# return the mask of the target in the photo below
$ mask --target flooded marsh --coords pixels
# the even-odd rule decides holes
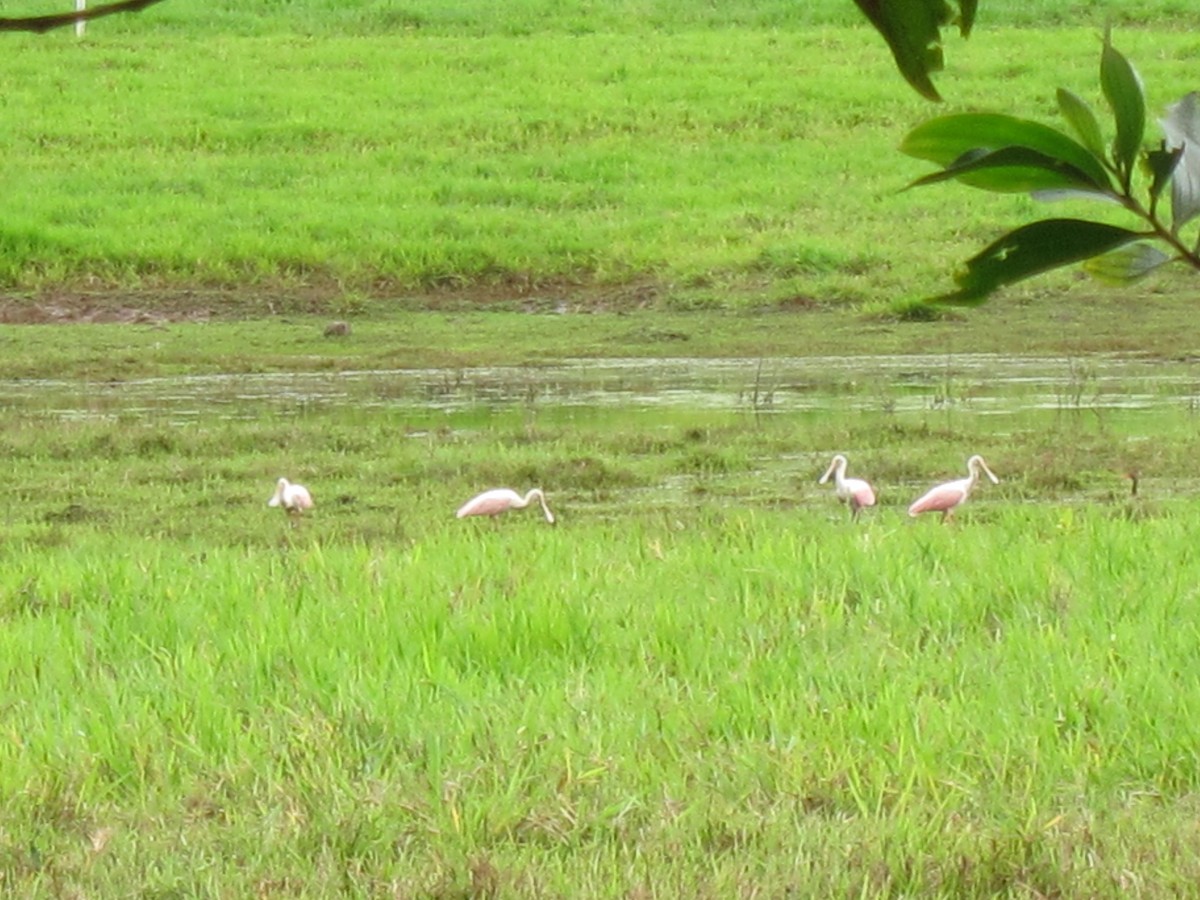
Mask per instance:
[[[164,494],[187,490],[199,506],[244,493],[287,472],[298,472],[342,500],[322,515],[353,535],[366,491],[382,502],[403,493],[440,496],[498,484],[534,482],[557,495],[576,516],[624,514],[640,507],[702,508],[708,503],[826,508],[827,498],[813,484],[834,452],[849,453],[857,469],[880,481],[882,508],[899,504],[926,481],[957,472],[969,454],[982,451],[1004,474],[1004,486],[990,494],[994,501],[1073,503],[1110,499],[1127,490],[1126,473],[1137,471],[1143,487],[1174,501],[1199,488],[1185,463],[1195,448],[1200,376],[1189,363],[1117,355],[1080,358],[973,353],[844,357],[567,359],[539,365],[211,374],[96,380],[11,379],[0,385],[0,408],[8,453],[37,467],[47,458],[150,486],[160,478]],[[44,477],[61,487],[35,493],[71,505],[69,481],[57,463]],[[120,506],[119,492],[97,476],[87,487],[92,504]],[[22,504],[10,504],[9,523],[20,523]]]
[[[75,418],[91,416],[186,422],[206,417],[248,418],[289,411],[384,411],[412,416],[526,408],[544,411],[618,408],[634,413],[657,409],[749,411],[780,414],[824,410],[831,413],[882,412],[913,413],[952,407],[980,414],[1014,415],[1030,411],[1195,409],[1200,402],[1200,368],[1191,363],[1128,356],[1034,357],[991,354],[890,355],[739,358],[594,358],[528,365],[187,375],[103,380],[12,379],[0,382],[0,410]]]
[[[0,481],[0,677],[10,689],[0,720],[16,739],[0,743],[0,793],[6,800],[0,875],[30,896],[50,883],[101,896],[146,892],[268,894],[275,883],[300,896],[636,896],[645,884],[696,897],[753,894],[992,896],[1001,891],[1114,897],[1132,876],[1158,897],[1200,873],[1200,859],[1170,857],[1193,831],[1200,683],[1193,673],[1200,558],[1194,551],[1198,383],[1188,362],[1130,355],[936,354],[527,359],[433,367],[298,366],[149,375],[6,379],[0,387],[0,446],[13,474]],[[905,507],[934,483],[959,476],[979,452],[1001,481],[979,485],[951,526],[908,518]],[[495,486],[544,489],[556,524],[534,507],[487,520],[454,518],[466,499]],[[820,478],[836,452],[875,487],[879,502],[854,520]],[[308,487],[315,507],[289,514],[268,505],[279,477]]]

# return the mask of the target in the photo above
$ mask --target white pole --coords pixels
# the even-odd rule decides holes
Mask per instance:
[[[86,25],[86,20],[77,20],[75,23],[75,33],[78,39],[84,36]],[[75,0],[75,7],[76,11],[83,11],[86,7],[86,0]]]

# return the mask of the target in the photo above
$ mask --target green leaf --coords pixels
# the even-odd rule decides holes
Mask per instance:
[[[1160,149],[1149,151],[1145,154],[1144,160],[1151,177],[1149,192],[1152,202],[1155,203],[1163,190],[1170,181],[1179,162],[1183,155],[1184,147],[1179,147],[1167,149],[1165,141]]]
[[[1006,147],[993,151],[969,151],[945,169],[914,181],[909,187],[920,186],[956,179],[968,184],[996,192],[1079,191],[1100,193],[1107,197],[1104,185],[1096,184],[1086,173],[1071,165],[1037,151],[1022,147]]]
[[[1057,92],[1057,99],[1060,112],[1074,130],[1085,147],[1099,160],[1105,160],[1105,152],[1102,135],[1098,121],[1090,105],[1075,93],[1060,87]]]
[[[1172,215],[1173,229],[1177,232],[1180,227],[1200,213],[1200,108],[1200,95],[1193,91],[1169,108],[1167,118],[1160,121],[1168,147],[1181,149],[1181,159],[1172,176]]]
[[[997,240],[967,262],[966,268],[955,277],[960,290],[933,298],[933,302],[973,305],[981,303],[992,293],[1000,288],[1044,272],[1106,253],[1142,237],[1140,233],[1094,221],[1071,219],[1052,219],[1035,222],[1018,228]]]
[[[1170,262],[1173,258],[1152,244],[1143,241],[1126,245],[1107,253],[1090,258],[1083,263],[1084,270],[1097,279],[1111,283],[1123,285],[1139,280],[1166,263]]]
[[[959,14],[955,16],[952,5],[944,0],[855,0],[856,5],[887,42],[900,72],[910,85],[929,100],[941,100],[929,74],[943,69],[943,59],[940,28],[957,23],[962,36],[969,35],[976,12],[976,0],[958,0]]]
[[[1107,33],[1101,59],[1101,84],[1103,92],[1114,114],[1116,129],[1113,151],[1114,160],[1123,180],[1123,187],[1128,190],[1134,165],[1143,142],[1145,127],[1145,103],[1142,85],[1136,72],[1126,58],[1112,46]]]
[[[946,167],[953,164],[970,151],[991,151],[1007,147],[1023,147],[1070,166],[1085,174],[1090,182],[1110,191],[1113,183],[1108,172],[1094,154],[1063,132],[1038,122],[993,113],[963,113],[929,119],[911,130],[901,143],[900,150],[905,154]]]

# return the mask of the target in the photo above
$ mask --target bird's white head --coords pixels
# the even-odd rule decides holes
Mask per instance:
[[[841,454],[836,454],[833,458],[829,467],[824,474],[819,480],[818,484],[824,484],[836,473],[844,474],[847,464],[847,458]]]
[[[556,524],[556,520],[554,515],[549,508],[543,492],[540,488],[534,488],[530,490],[525,499],[526,505],[535,497],[540,503],[545,515],[546,521],[550,524]]]
[[[977,479],[981,471],[995,484],[1000,484],[999,480],[995,474],[989,468],[981,455],[973,455],[968,461],[968,469],[970,474],[973,478]]]
[[[268,502],[268,507],[278,507],[282,502],[284,493],[290,484],[286,478],[282,477],[278,479],[275,491],[273,495]]]

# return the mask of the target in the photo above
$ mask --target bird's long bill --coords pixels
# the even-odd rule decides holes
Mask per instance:
[[[982,469],[994,484],[998,484],[1001,482],[998,478],[990,469],[986,463],[981,458],[980,463]]]
[[[834,473],[836,469],[837,462],[836,457],[829,467],[819,480],[817,484],[825,484]]]
[[[546,519],[549,524],[556,524],[556,518],[549,508],[543,496],[540,500]]]

